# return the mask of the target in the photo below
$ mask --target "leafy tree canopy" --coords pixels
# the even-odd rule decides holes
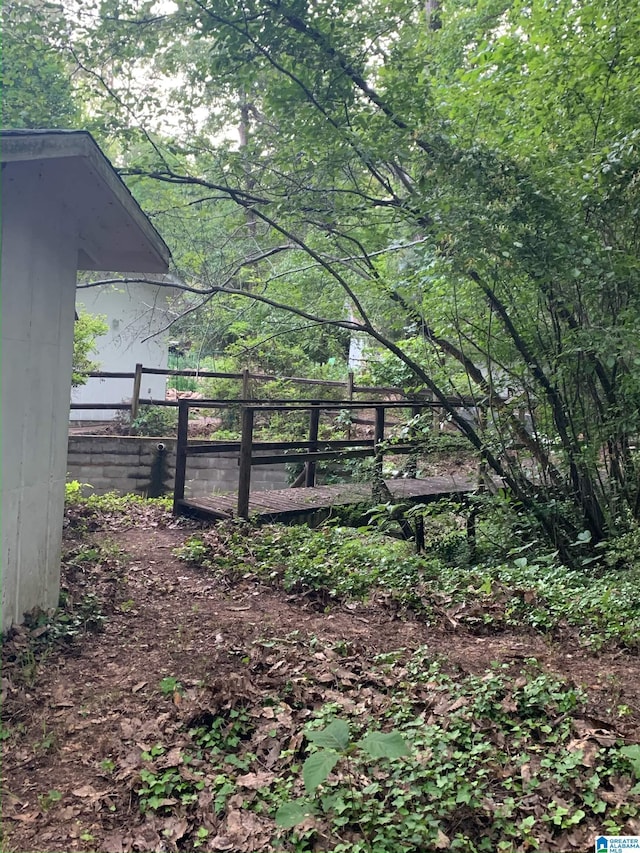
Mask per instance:
[[[450,416],[564,553],[583,528],[597,541],[640,510],[637,463],[629,442],[640,428],[638,306],[638,48],[640,12],[619,0],[545,0],[532,6],[506,0],[459,0],[426,4],[405,0],[306,2],[299,0],[184,0],[164,5],[134,0],[99,0],[96,17],[79,13],[75,51],[104,101],[104,128],[136,155],[126,158],[126,172],[167,184],[206,220],[223,209],[218,236],[235,260],[226,263],[232,275],[204,281],[197,258],[182,258],[205,303],[242,293],[268,313],[285,305],[307,323],[366,333],[443,404],[461,368],[468,392],[492,409],[492,417],[474,426],[449,405]],[[531,415],[527,430],[515,414],[525,407]],[[521,446],[534,463],[521,465]],[[202,251],[208,262],[220,252]]]
[[[71,77],[71,64],[61,52],[64,35],[64,21],[59,7],[49,3],[30,3],[23,0],[7,0],[2,6],[2,80],[1,119],[3,128],[68,128],[77,126],[81,112],[74,101]]]

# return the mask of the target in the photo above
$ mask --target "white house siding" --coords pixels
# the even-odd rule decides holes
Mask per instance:
[[[41,175],[26,164],[11,163],[3,165],[2,220],[2,478],[2,624],[4,629],[35,605],[45,608],[57,605],[62,527],[74,313],[73,306],[78,244],[76,223],[70,211],[43,191]]]
[[[99,364],[99,370],[118,372],[133,372],[137,362],[146,367],[166,368],[168,363],[168,350],[165,334],[143,341],[161,329],[168,323],[167,288],[142,283],[138,284],[113,285],[77,290],[76,305],[78,313],[85,312],[104,317],[109,328],[107,333],[96,340],[97,352],[90,357]],[[134,382],[129,379],[104,379],[92,378],[83,386],[72,390],[72,401],[78,403],[101,403],[130,402]],[[166,376],[143,374],[140,396],[144,398],[165,399]],[[71,409],[71,420],[112,420],[117,410],[101,410]]]

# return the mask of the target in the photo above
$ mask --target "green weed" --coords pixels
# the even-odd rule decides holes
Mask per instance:
[[[164,696],[169,696],[168,695],[172,696],[177,693],[184,696],[184,688],[181,682],[175,676],[167,676],[162,679],[159,684],[160,689]]]
[[[430,622],[443,618],[470,631],[483,634],[525,626],[546,636],[569,626],[585,644],[597,649],[614,644],[634,650],[640,648],[640,605],[636,593],[640,578],[640,569],[608,568],[595,575],[589,565],[583,569],[569,569],[558,562],[555,554],[526,557],[520,548],[509,561],[487,562],[470,567],[466,563],[466,547],[454,519],[447,528],[440,518],[437,523],[429,535],[432,549],[424,555],[413,554],[410,544],[371,530],[363,531],[334,526],[314,530],[301,526],[268,525],[253,530],[249,539],[243,531],[230,527],[196,534],[175,552],[181,559],[203,566],[232,582],[244,576],[304,596],[325,607],[334,602],[381,597],[396,607],[407,608]],[[465,556],[463,564],[455,562],[456,553]]]
[[[58,790],[52,789],[46,794],[42,795],[38,795],[38,801],[41,809],[45,812],[62,799],[62,793]]]

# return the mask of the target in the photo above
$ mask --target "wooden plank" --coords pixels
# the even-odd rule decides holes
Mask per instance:
[[[220,441],[212,440],[205,443],[197,443],[189,444],[187,448],[187,455],[196,455],[201,454],[240,451],[240,441]],[[317,442],[318,450],[337,450],[373,447],[373,439],[362,439],[360,440],[329,440]],[[278,442],[253,442],[253,451],[282,450],[307,450],[309,446],[309,440],[304,441]],[[284,461],[289,461],[289,457]]]
[[[137,418],[140,401],[140,393],[142,377],[142,364],[138,362],[135,366],[135,373],[133,382],[133,386],[131,402],[131,417],[132,421]]]
[[[69,409],[76,410],[130,410],[132,404],[128,403],[78,403],[72,402]]]
[[[289,489],[255,492],[249,496],[247,515],[263,519],[289,518],[330,507],[373,502],[371,484],[352,483],[293,490]],[[386,486],[397,501],[430,502],[475,491],[477,485],[474,481],[449,477],[432,477],[421,480],[413,479],[385,480]],[[236,508],[234,495],[213,495],[205,497],[188,498],[176,502],[177,511],[196,514],[214,519],[234,517]]]
[[[287,463],[293,461],[324,461],[324,460],[356,458],[372,456],[374,452],[372,447],[353,450],[342,450],[330,451],[285,453],[256,457],[252,459],[252,465],[267,465],[277,463]]]

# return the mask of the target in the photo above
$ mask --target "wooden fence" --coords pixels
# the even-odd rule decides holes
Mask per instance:
[[[226,379],[237,380],[240,384],[238,399],[232,400],[219,400],[222,404],[254,399],[256,395],[252,393],[251,382],[265,383],[277,381],[299,386],[310,386],[316,388],[331,388],[341,391],[344,399],[353,402],[355,395],[362,394],[397,396],[407,400],[409,396],[403,390],[395,387],[372,387],[355,385],[353,372],[349,372],[347,381],[322,380],[299,377],[278,376],[269,374],[251,373],[247,368],[240,373],[205,371],[189,369],[150,368],[137,363],[134,372],[104,371],[96,371],[85,374],[87,378],[114,379],[129,379],[133,382],[130,402],[96,403],[80,403],[72,402],[70,406],[71,410],[130,410],[132,420],[136,418],[141,405],[178,407],[180,400],[163,400],[140,398],[143,374],[187,377],[197,379]],[[198,400],[192,398],[195,406]]]

